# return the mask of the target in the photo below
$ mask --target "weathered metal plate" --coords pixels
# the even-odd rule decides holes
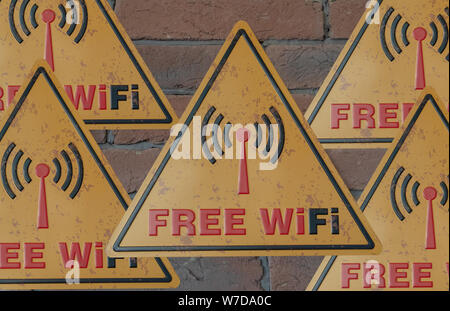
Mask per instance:
[[[387,148],[397,135],[399,127],[403,122],[425,86],[432,86],[447,106],[449,101],[449,61],[448,30],[449,17],[448,1],[442,0],[431,1],[413,0],[374,0],[368,3],[368,8],[306,113],[306,117],[322,145],[326,148]]]
[[[0,66],[2,70],[0,77],[0,116],[4,115],[4,109],[10,104],[29,71],[37,60],[46,59],[63,85],[66,93],[90,129],[169,129],[178,118],[132,42],[119,22],[106,0],[30,0],[0,1]]]
[[[393,143],[361,197],[360,204],[362,210],[382,242],[383,250],[381,254],[374,256],[333,256],[325,259],[309,286],[311,290],[449,290],[448,264],[449,260],[449,204],[448,199],[449,175],[449,126],[447,109],[440,101],[434,91],[427,89],[418,104],[412,111],[403,128],[404,132]]]
[[[108,250],[112,256],[229,256],[326,254],[335,253],[375,253],[379,251],[377,239],[356,207],[356,203],[307,124],[297,106],[256,38],[246,23],[240,22],[233,29],[183,116],[184,123],[171,133],[179,138],[172,137],[164,148],[111,239]],[[208,131],[208,123],[214,132]]]
[[[33,70],[34,74],[19,92],[0,124],[1,181],[0,192],[0,289],[47,289],[156,288],[177,287],[179,280],[168,260],[159,258],[143,259],[108,259],[104,250],[112,231],[119,221],[129,202],[129,198],[102,154],[94,139],[76,113],[48,65],[42,60]],[[79,284],[66,284],[66,276],[73,282],[77,276],[76,267],[70,260],[76,260],[79,265]]]

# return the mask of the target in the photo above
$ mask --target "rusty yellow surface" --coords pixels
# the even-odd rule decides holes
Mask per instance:
[[[165,96],[106,0],[82,0],[70,1],[62,0],[18,1],[0,1],[0,66],[2,70],[0,77],[0,117],[5,114],[4,110],[11,102],[18,89],[24,82],[29,71],[37,60],[44,59],[48,61],[80,115],[90,129],[168,129],[177,121],[177,117]]]
[[[34,67],[32,76],[19,92],[13,105],[9,108],[0,124],[0,152],[2,158],[0,196],[0,289],[45,289],[162,288],[179,286],[179,279],[167,259],[153,258],[137,260],[137,267],[130,268],[130,259],[117,259],[113,269],[104,249],[114,228],[121,218],[129,202],[129,198],[92,136],[70,103],[47,63],[41,61]],[[66,284],[66,276],[73,282],[78,274],[79,284]],[[68,260],[76,260],[80,266],[78,270]]]
[[[449,207],[448,196],[449,178],[449,132],[448,113],[446,108],[432,89],[426,89],[404,125],[402,131],[386,154],[361,197],[359,204],[369,222],[379,237],[383,246],[382,254],[374,256],[340,256],[326,257],[309,285],[308,290],[449,290],[448,264],[449,260]]]
[[[249,26],[244,22],[239,22],[235,26],[182,117],[186,129],[177,128],[161,153],[113,235],[108,248],[111,256],[204,256],[309,255],[343,253],[377,253],[380,249],[377,238],[357,208],[352,196],[306,122],[294,101]],[[218,124],[217,135],[208,134],[209,129],[205,128],[206,152],[196,155],[196,150],[201,149],[201,124]],[[229,135],[231,146],[229,150],[225,139],[227,124],[246,127],[249,138],[243,149],[242,132],[238,129]],[[274,125],[272,144],[268,143],[268,127],[263,131],[264,120]],[[317,230],[310,223],[318,209],[322,209]],[[274,231],[270,229],[274,215],[283,216]],[[254,123],[258,124],[262,136],[256,149],[256,129]],[[177,159],[175,152],[189,149],[185,157]],[[248,175],[243,173],[243,162],[242,151],[247,152],[245,160]],[[271,146],[268,157],[263,158],[267,145]],[[212,145],[216,135],[220,150]],[[275,164],[270,170],[260,165]],[[332,221],[332,214],[339,218],[337,222]],[[174,138],[181,129],[179,140]],[[188,220],[189,225],[179,226]]]
[[[449,57],[448,28],[449,20],[448,1],[442,0],[431,1],[413,0],[373,0],[368,2],[367,9],[307,111],[305,115],[313,130],[325,148],[387,148],[398,133],[399,127],[403,122],[425,86],[432,86],[448,108],[449,100]],[[417,64],[423,60],[423,68]],[[421,77],[424,79],[417,83],[416,79]]]

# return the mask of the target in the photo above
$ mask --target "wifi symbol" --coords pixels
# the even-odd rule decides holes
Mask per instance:
[[[36,17],[36,13],[39,7],[35,2],[28,11],[30,0],[22,0],[17,15],[15,12],[18,5],[18,0],[11,0],[9,11],[9,23],[11,31],[13,35],[17,42],[22,43],[23,39],[19,32],[18,27],[17,29],[17,24],[20,24],[21,29],[24,35],[28,37],[31,33],[30,28],[26,22],[27,18],[32,26],[35,30],[39,25]],[[19,23],[15,23],[16,15],[18,16]],[[25,13],[28,12],[28,14]]]
[[[48,228],[47,204],[45,180],[50,173],[50,167],[44,163],[39,163],[35,168],[35,174],[40,180],[38,208],[38,229]],[[18,193],[14,192],[8,180],[8,163],[16,147],[15,143],[11,143],[3,154],[0,170],[2,179],[3,187],[10,198],[14,200]],[[77,179],[69,195],[71,199],[75,198],[79,192],[84,179],[84,165],[80,153],[74,144],[70,143],[68,146],[73,155],[76,160],[77,172]],[[68,191],[73,179],[74,166],[70,157],[66,150],[62,150],[60,154],[64,161],[66,176],[60,188],[64,191]],[[24,155],[24,151],[20,150],[14,156],[11,167],[11,173],[14,184],[18,191],[22,192],[25,188],[19,178],[19,164]],[[32,161],[29,157],[22,162],[22,172],[23,178],[27,184],[31,183],[32,179],[29,172]],[[55,174],[53,180],[56,185],[61,182],[62,170],[61,162],[56,156],[53,160]]]
[[[280,116],[278,112],[274,107],[270,107],[269,111],[270,111],[274,119],[278,126],[279,131],[278,148],[277,152],[274,154],[270,160],[272,163],[276,163],[282,153],[284,148],[285,138],[285,130],[284,125]],[[274,136],[272,123],[267,115],[263,114],[261,118],[265,124],[268,131],[267,140],[265,145],[262,149],[262,153],[266,156],[269,154],[273,146]],[[254,124],[257,135],[255,143],[255,147],[260,148],[262,141],[262,130],[260,125],[255,122]]]
[[[61,3],[58,7],[61,15],[60,21],[58,26],[60,29],[64,29],[65,25],[69,25],[69,26],[66,32],[68,36],[76,35],[74,39],[74,43],[79,43],[84,36],[86,32],[88,21],[88,13],[86,5],[84,0],[67,0],[65,8]],[[80,24],[80,15],[82,15],[81,25],[76,33],[77,26]],[[68,14],[66,8],[70,9]]]
[[[390,41],[392,46],[392,50],[388,47],[387,40],[387,26],[390,22],[394,12],[394,8],[390,7],[383,17],[380,29],[380,40],[383,51],[387,58],[392,62],[395,60],[393,53],[397,53],[399,55],[404,51],[402,50],[410,45],[410,41],[408,36],[408,32],[410,25],[407,21],[402,21],[402,17],[399,13],[392,20],[390,28]],[[426,38],[428,34],[427,30],[421,27],[416,27],[413,31],[413,37],[417,42],[417,60],[416,65],[415,88],[416,90],[420,90],[424,89],[426,85],[423,52],[423,42]],[[442,43],[439,46],[438,51],[441,55],[447,46],[449,38],[448,33],[448,25],[443,16],[440,13],[437,17],[442,27],[443,33]],[[430,26],[433,33],[433,37],[430,43],[433,47],[437,44],[439,34],[438,29],[435,23],[431,21]],[[445,10],[448,17],[448,6]],[[446,60],[449,61],[449,56],[447,55]],[[401,37],[401,42],[400,44],[399,37]]]
[[[422,191],[422,196],[428,202],[426,239],[426,249],[435,249],[436,247],[434,228],[433,208],[432,203],[437,198],[437,190],[433,187],[429,186]],[[401,184],[400,195],[402,203],[402,206],[407,213],[412,214],[413,210],[407,198],[408,191],[409,193],[415,207],[417,207],[422,203],[419,201],[418,194],[421,184],[417,181],[415,181],[409,191],[409,185],[413,177],[411,174],[407,174],[404,178]],[[394,212],[400,221],[405,221],[405,216],[400,210],[397,201],[396,194],[397,186],[401,177],[405,170],[404,167],[400,167],[393,177],[390,189],[390,198],[392,207]],[[442,207],[447,203],[448,199],[449,191],[447,184],[444,182],[440,182],[440,186],[442,191],[442,197],[439,203]]]
[[[449,35],[448,31],[449,27],[447,22],[444,17],[440,14],[437,17],[440,26],[439,29],[441,29],[442,37],[440,44],[437,44],[439,40],[439,33],[438,28],[435,23],[434,21],[430,23],[430,26],[433,34],[432,37],[430,44],[434,47],[436,47],[438,52],[441,54],[443,54],[448,43],[449,39]],[[448,7],[444,9],[447,15],[448,17],[449,15],[449,9]],[[449,55],[447,52],[446,60],[449,61]]]
[[[88,21],[88,11],[84,0],[66,0],[66,6],[59,4],[58,8],[60,13],[58,27],[63,31],[66,24],[69,24],[66,34],[70,37],[74,35],[74,42],[79,43],[86,33]],[[24,41],[23,36],[30,36],[31,32],[26,20],[28,19],[32,27],[36,29],[39,25],[36,17],[39,7],[35,2],[32,6],[29,0],[20,0],[20,7],[18,0],[11,0],[9,11],[9,23],[11,32],[16,41],[20,44]],[[54,72],[54,66],[53,45],[51,24],[56,20],[56,14],[54,10],[46,8],[41,14],[41,19],[46,25],[45,46],[44,57]],[[20,24],[23,34],[20,34],[17,25]],[[82,17],[81,26],[77,27],[80,23],[80,14]],[[66,8],[70,10],[68,14]],[[79,28],[77,32],[75,30]]]
[[[249,194],[249,190],[247,166],[246,145],[245,143],[249,141],[251,132],[244,128],[239,128],[236,133],[236,141],[241,144],[241,151],[238,184],[238,194]],[[216,110],[216,108],[212,105],[205,115],[202,121],[202,132],[201,137],[202,147],[205,155],[213,166],[218,161],[212,154],[206,142],[206,128]],[[275,120],[278,125],[279,131],[279,135],[277,151],[270,160],[272,163],[276,163],[283,151],[285,139],[285,129],[281,118],[278,112],[274,107],[270,107],[269,111],[270,111]],[[224,155],[224,151],[218,137],[218,130],[225,117],[220,113],[216,118],[213,124],[212,139],[213,137],[214,149],[218,155]],[[263,114],[261,118],[265,124],[268,130],[267,141],[265,147],[263,145],[262,152],[265,157],[269,154],[273,147],[274,133],[272,123],[267,115]],[[225,146],[230,149],[233,145],[232,141],[230,138],[230,131],[232,127],[232,124],[228,122],[225,126],[223,131],[224,135]],[[262,135],[263,131],[258,123],[254,123],[256,136],[255,143],[255,147],[259,150],[262,143]]]

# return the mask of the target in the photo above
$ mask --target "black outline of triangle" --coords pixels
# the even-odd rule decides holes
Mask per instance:
[[[376,246],[358,217],[323,160],[316,147],[292,109],[288,101],[282,92],[269,69],[266,65],[244,29],[240,29],[236,34],[234,38],[206,86],[188,117],[185,123],[184,129],[179,133],[150,182],[147,186],[143,194],[113,245],[113,251],[118,252],[171,251],[252,251],[258,250],[260,251],[269,250],[313,250],[372,249]],[[245,38],[251,49],[288,111],[322,167],[335,188],[344,204],[366,240],[368,244],[360,245],[270,245],[263,246],[259,245],[231,246],[181,246],[151,247],[133,246],[121,247],[120,244],[129,228],[142,207],[145,201],[170,158],[170,153],[181,138],[186,128],[188,127],[203,101],[229,57],[241,36]]]
[[[360,208],[363,213],[368,205],[371,199],[375,193],[379,185],[383,179],[389,168],[402,146],[423,110],[428,102],[432,103],[441,120],[449,131],[449,124],[432,94],[427,94],[424,98],[418,109],[416,110],[415,114],[408,125],[390,156],[388,160],[376,180],[371,189],[365,198]],[[315,284],[312,291],[317,291],[322,284],[326,276],[336,260],[337,256],[332,256],[325,267]]]
[[[13,109],[0,132],[0,142],[1,142],[34,85],[40,75],[43,75],[50,87],[54,92],[64,111],[88,149],[92,157],[98,166],[119,200],[125,210],[128,208],[126,202],[122,196],[108,173],[86,137],[83,131],[77,122],[68,106],[59,92],[57,88],[44,67],[39,67],[34,74],[22,95]],[[158,264],[165,276],[164,278],[80,278],[80,284],[119,283],[169,283],[173,280],[172,276],[160,258],[155,258]],[[61,279],[0,279],[0,284],[66,284],[66,278]]]

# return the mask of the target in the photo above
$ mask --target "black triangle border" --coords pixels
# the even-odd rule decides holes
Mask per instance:
[[[4,125],[0,132],[0,142],[1,142],[27,97],[40,75],[43,75],[56,96],[62,107],[65,112],[88,149],[91,155],[114,192],[124,209],[127,210],[128,206],[125,200],[99,158],[83,131],[49,75],[44,67],[39,67],[34,74],[30,82],[27,86]],[[169,283],[173,280],[172,276],[160,258],[155,258],[159,266],[164,274],[164,278],[80,278],[80,284],[118,283]],[[66,284],[66,278],[60,279],[50,278],[48,279],[0,279],[0,284]]]
[[[344,58],[340,64],[319,100],[308,119],[308,122],[311,126],[317,115],[321,109],[325,101],[332,90],[335,84],[339,78],[354,52],[365,33],[369,25],[366,21],[363,25],[354,41],[351,45]],[[392,143],[394,139],[392,138],[319,138],[319,142],[323,144],[348,144],[371,143],[379,144]],[[378,8],[374,8],[374,9],[371,13],[371,18],[373,19],[375,15],[381,7],[383,0],[378,0]]]
[[[355,249],[373,249],[375,246],[374,242],[364,227],[330,171],[299,120],[266,64],[264,62],[249,36],[244,29],[239,29],[216,69],[202,92],[193,109],[184,123],[185,125],[176,138],[150,182],[129,218],[125,224],[113,245],[113,250],[118,253],[125,252],[192,251],[252,251],[283,250],[332,250]],[[162,247],[130,246],[124,247],[120,246],[124,237],[144,203],[167,163],[171,157],[170,151],[175,148],[192,121],[195,114],[198,110],[229,57],[234,48],[241,37],[244,37],[249,46],[287,109],[306,141],[329,178],[347,209],[367,241],[367,244],[355,245],[247,245],[223,246],[170,246]]]
[[[401,137],[386,163],[381,172],[374,184],[365,198],[360,208],[363,213],[368,205],[376,190],[383,179],[389,168],[402,146],[420,115],[428,102],[431,102],[437,113],[444,124],[449,131],[449,123],[446,119],[444,114],[440,108],[432,94],[427,94],[418,108],[412,119],[403,133]],[[331,256],[324,269],[313,288],[312,291],[318,291],[329,271],[333,265],[337,257],[338,256]]]
[[[141,77],[147,86],[158,105],[164,114],[166,118],[164,119],[87,119],[83,122],[88,125],[120,125],[135,124],[139,125],[146,124],[169,124],[173,122],[173,118],[168,111],[157,92],[129,47],[124,38],[115,24],[101,0],[95,0],[99,8],[105,17],[108,23],[130,59]]]

